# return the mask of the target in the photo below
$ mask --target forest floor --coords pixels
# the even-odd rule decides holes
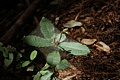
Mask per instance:
[[[3,43],[6,43],[5,46],[12,46],[16,48],[17,52],[22,52],[23,56],[24,56],[21,60],[21,61],[26,59],[34,48],[27,45],[26,45],[22,39],[24,36],[29,34],[36,28],[39,23],[39,22],[42,17],[43,16],[47,18],[52,21],[52,23],[60,30],[64,29],[63,28],[63,24],[71,20],[74,20],[82,22],[84,24],[80,27],[76,27],[69,29],[69,34],[67,35],[68,37],[73,39],[88,46],[91,52],[86,56],[66,56],[65,58],[69,61],[72,66],[71,68],[66,70],[60,71],[58,71],[58,78],[62,80],[120,80],[120,26],[120,0],[67,0],[63,0],[59,1],[54,4],[50,4],[46,6],[45,6],[42,11],[41,9],[37,8],[37,11],[29,17],[29,19],[23,23],[22,27],[18,28],[20,29],[14,33],[14,36],[9,39],[8,38],[4,38],[4,42],[2,39],[5,33],[7,33],[10,28],[14,25],[19,18],[30,5],[28,0],[19,0],[17,1],[15,0],[13,4],[9,4],[13,2],[7,2],[8,1],[6,0],[6,2],[1,3],[0,4],[1,8],[0,13],[0,33],[1,41],[3,41]],[[14,61],[8,68],[3,67],[4,58],[0,52],[0,80],[32,80],[33,78],[32,76],[38,72],[43,66],[45,64],[45,60],[43,60],[40,54],[35,61],[36,65],[36,70],[34,71],[26,71],[26,68],[20,69],[16,69],[16,66],[18,62]],[[80,40],[85,40],[83,39],[87,39],[91,41],[83,41],[83,42]],[[57,25],[56,23],[56,18],[59,18]],[[94,38],[95,41],[91,42]]]

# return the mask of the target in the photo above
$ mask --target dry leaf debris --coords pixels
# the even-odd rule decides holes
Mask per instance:
[[[95,41],[96,43],[97,39],[82,39],[81,42],[82,43],[86,45],[90,45],[94,44]]]
[[[103,42],[99,41],[101,42],[97,42],[97,43],[93,45],[97,48],[96,49],[102,52],[104,51],[108,54],[110,54],[111,50],[109,46]]]

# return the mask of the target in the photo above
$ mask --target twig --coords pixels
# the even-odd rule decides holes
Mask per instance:
[[[44,0],[34,0],[33,2],[26,10],[19,18],[15,23],[6,33],[6,35],[5,33],[1,39],[0,37],[0,41],[4,43],[5,44],[11,41],[14,36],[16,36],[17,32],[19,31],[23,24],[25,24],[36,11],[39,6],[40,6],[42,9],[44,5],[46,1]],[[41,6],[42,4],[43,6]]]

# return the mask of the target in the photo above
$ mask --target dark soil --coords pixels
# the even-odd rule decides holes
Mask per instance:
[[[23,50],[24,52],[22,53],[24,57],[20,60],[22,61],[28,59],[31,51],[34,50],[34,47],[28,46],[25,42],[24,44],[23,38],[24,36],[30,34],[37,26],[42,16],[44,16],[49,19],[55,24],[55,18],[58,17],[60,18],[58,24],[54,25],[60,30],[64,29],[63,28],[63,24],[70,20],[75,20],[79,21],[83,23],[82,27],[86,30],[84,31],[86,32],[82,33],[82,28],[80,27],[76,27],[72,28],[69,30],[70,34],[69,33],[68,37],[76,40],[76,41],[80,41],[80,39],[97,39],[97,40],[94,44],[88,45],[87,45],[89,48],[91,52],[86,56],[65,56],[66,59],[70,62],[73,67],[71,67],[71,69],[63,71],[58,71],[59,75],[58,74],[59,79],[64,80],[120,80],[120,28],[120,0],[68,0],[57,0],[60,2],[57,4],[53,5],[49,5],[49,2],[44,5],[42,5],[42,10],[41,7],[37,7],[37,11],[29,17],[29,19],[26,18],[26,20],[19,29],[19,30],[15,32],[13,37],[11,37],[7,42],[7,37],[3,40],[2,38],[15,23],[24,12],[31,4],[27,4],[34,2],[31,0],[13,0],[10,2],[7,0],[0,0],[0,40],[5,43],[5,47],[9,45],[17,48],[17,52],[21,52]],[[3,62],[4,58],[0,52],[0,80],[33,80],[32,76],[38,72],[42,67],[45,63],[45,59],[41,53],[39,54],[35,60],[35,71],[29,71],[31,72],[26,71],[26,68],[20,69],[16,69],[16,65],[19,63],[15,61],[7,68],[3,68]],[[95,46],[98,42],[102,42],[106,44],[106,45],[110,47],[110,52],[107,52]]]

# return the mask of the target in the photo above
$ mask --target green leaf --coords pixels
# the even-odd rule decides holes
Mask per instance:
[[[54,51],[50,53],[47,55],[47,63],[51,65],[56,66],[60,61],[60,55],[58,51]]]
[[[61,61],[56,67],[57,70],[63,70],[69,67],[70,67],[70,63],[65,59]]]
[[[30,55],[30,60],[34,60],[35,59],[37,55],[37,51],[36,50],[32,51],[32,53]]]
[[[5,47],[6,50],[8,50],[8,52],[15,52],[16,50],[16,48],[11,46],[9,47]]]
[[[43,17],[41,21],[40,22],[40,27],[41,31],[43,34],[45,38],[51,39],[55,38],[55,33],[54,26],[51,21],[44,17]]]
[[[49,68],[51,66],[46,63],[44,67],[43,66],[42,70],[45,70]]]
[[[55,39],[58,41],[61,42],[65,40],[66,39],[66,35],[64,34],[61,35],[61,32],[59,35],[58,33]],[[59,40],[60,40],[61,41],[59,41]]]
[[[59,80],[55,77],[53,77],[52,80]]]
[[[0,42],[0,46],[3,46],[3,44],[4,43]]]
[[[34,76],[33,80],[40,80],[41,75],[40,72],[36,72],[38,73]]]
[[[30,61],[25,61],[22,63],[22,67],[25,67],[29,65],[30,63]]]
[[[16,69],[21,69],[22,67],[22,63],[25,61],[23,61],[19,62],[16,66]]]
[[[21,52],[20,54],[19,52],[16,57],[16,61],[19,61],[22,56]]]
[[[9,57],[9,52],[4,46],[3,48],[3,56],[5,57]]]
[[[9,53],[9,59],[5,58],[4,61],[5,68],[6,67],[8,67],[13,61],[14,57],[13,53]]]
[[[32,35],[27,36],[25,38],[25,42],[30,45],[37,47],[45,47],[52,46],[53,45],[52,40],[48,39],[45,39],[38,36]]]
[[[48,70],[44,70],[46,71],[40,71],[41,74],[44,75],[50,71]]]
[[[4,49],[1,45],[0,47],[0,51],[3,53],[4,53]]]
[[[71,54],[76,55],[87,55],[89,52],[90,54],[90,52],[89,48],[85,45],[83,45],[77,42],[63,42],[58,45],[60,49],[63,49],[67,51],[71,52]]]
[[[48,72],[39,79],[42,80],[51,80],[51,75],[52,77],[53,72],[49,72],[51,71]]]

